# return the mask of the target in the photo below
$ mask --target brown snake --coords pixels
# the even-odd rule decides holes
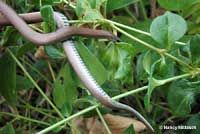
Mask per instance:
[[[59,13],[54,13],[54,18],[59,28],[56,32],[45,34],[38,33],[32,30],[24,21],[24,20],[30,23],[38,22],[42,21],[42,17],[40,16],[39,12],[20,15],[20,17],[8,6],[4,3],[5,2],[0,1],[0,11],[3,15],[4,16],[0,15],[0,25],[6,25],[11,24],[25,37],[36,44],[45,45],[49,43],[66,40],[66,38],[76,35],[93,37],[102,38],[106,38],[116,40],[117,38],[111,33],[106,31],[100,30],[92,30],[88,28],[83,28],[69,27],[67,22],[67,18],[63,15]],[[96,98],[103,104],[111,108],[120,109],[128,111],[132,113],[137,117],[153,132],[154,130],[148,122],[141,114],[131,107],[127,105],[111,100],[111,99],[98,84],[94,78],[92,76],[79,55],[72,41],[64,41],[63,43],[63,47],[67,56],[67,57],[73,68],[81,80],[90,92]]]

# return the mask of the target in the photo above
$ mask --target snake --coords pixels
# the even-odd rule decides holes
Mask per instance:
[[[0,1],[0,11],[3,15],[0,16],[1,20],[0,23],[3,22],[2,24],[4,25],[8,24],[12,24],[24,37],[35,43],[39,45],[45,45],[49,43],[60,41],[63,41],[62,44],[65,53],[68,60],[72,66],[74,70],[84,85],[94,97],[104,105],[112,109],[119,109],[127,111],[133,114],[140,120],[144,123],[147,128],[153,132],[155,132],[153,128],[147,120],[137,111],[133,108],[125,104],[112,100],[110,96],[105,92],[93,77],[87,68],[80,56],[72,40],[66,40],[73,36],[76,35],[92,37],[101,38],[106,38],[114,40],[118,39],[112,33],[102,30],[94,30],[87,28],[83,28],[69,27],[69,25],[67,17],[60,13],[56,12],[54,12],[54,19],[59,29],[55,32],[50,33],[46,34],[42,34],[34,31],[26,24],[24,20],[31,22],[31,17],[29,16],[33,15],[34,17],[34,22],[39,22],[42,18],[39,13],[31,13],[24,15],[20,15],[22,16],[17,15],[15,11],[6,4],[4,2]]]

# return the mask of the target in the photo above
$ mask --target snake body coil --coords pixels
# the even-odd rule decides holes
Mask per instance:
[[[69,27],[67,18],[63,15],[59,13],[54,13],[54,17],[57,24],[59,28],[56,32],[48,34],[41,34],[34,31],[30,28],[28,26],[14,11],[3,2],[0,0],[0,11],[4,16],[7,20],[3,21],[0,21],[3,24],[9,24],[9,23],[13,24],[18,31],[25,37],[31,41],[38,44],[46,44],[51,43],[57,41],[64,40],[74,35],[88,36],[100,38],[104,38],[117,39],[114,35],[109,32],[108,32],[101,30],[93,30],[86,28],[77,28]],[[111,100],[111,99],[98,84],[94,78],[91,75],[78,53],[72,41],[68,40],[63,42],[63,47],[68,59],[72,66],[75,71],[83,83],[87,88],[93,96],[94,96],[104,105],[114,109],[120,109],[128,111],[132,113],[137,117],[152,131],[154,131],[150,124],[146,121],[142,115],[134,109],[127,105]],[[37,14],[34,14],[35,16],[36,17],[42,17]],[[28,20],[30,19],[28,18],[24,18]],[[35,21],[39,20],[36,18]],[[3,17],[1,16],[0,16],[1,19]]]
[[[72,41],[68,40],[63,43],[63,47],[68,59],[72,66],[75,71],[81,80],[93,96],[94,96],[103,104],[113,109],[120,109],[128,111],[132,113],[137,117],[152,131],[154,131],[154,130],[145,118],[138,112],[134,109],[127,105],[111,100],[111,99],[98,84],[95,79],[94,79],[85,65],[82,60],[76,49],[74,44]],[[63,15],[59,13],[55,13],[55,19],[59,28],[66,27],[68,27],[67,18]]]

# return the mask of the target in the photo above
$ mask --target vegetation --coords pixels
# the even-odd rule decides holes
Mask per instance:
[[[96,80],[113,99],[118,100],[135,108],[152,124],[156,131],[155,133],[169,132],[198,134],[200,131],[200,102],[199,96],[200,90],[200,34],[200,0],[194,0],[117,0],[78,0],[74,1],[66,0],[7,0],[6,2],[15,9],[17,13],[40,11],[42,15],[44,22],[30,25],[34,30],[44,33],[50,32],[56,30],[56,26],[53,19],[53,11],[63,12],[69,19],[70,25],[87,27],[107,30],[111,31],[122,39],[118,42],[113,42],[108,40],[80,37],[74,37],[73,39],[80,54],[83,60]],[[1,27],[0,40],[0,109],[0,123],[2,127],[0,133],[14,134],[15,133],[45,133],[51,131],[51,133],[70,133],[73,126],[70,121],[78,116],[91,117],[96,115],[100,118],[108,133],[111,133],[108,127],[102,116],[106,113],[114,113],[119,115],[134,116],[123,111],[113,111],[102,106],[94,97],[90,95],[74,72],[67,60],[60,43],[50,45],[43,47],[39,47],[22,37],[11,25],[7,27]],[[159,129],[163,125],[174,126],[196,126],[196,129],[187,129],[169,130]],[[132,125],[123,133],[130,134],[134,133]]]

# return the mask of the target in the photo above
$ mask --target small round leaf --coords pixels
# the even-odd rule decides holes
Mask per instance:
[[[165,14],[156,18],[152,23],[150,28],[150,32],[153,39],[159,43],[161,45],[166,47],[167,44],[167,47],[171,47],[169,46],[172,45],[172,44],[183,36],[187,30],[187,25],[184,19],[180,16],[170,12],[166,12]]]

